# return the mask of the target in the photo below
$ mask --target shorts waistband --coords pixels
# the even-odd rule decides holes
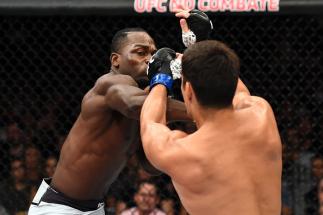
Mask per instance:
[[[103,200],[76,200],[71,198],[67,196],[63,193],[58,191],[54,188],[50,186],[49,186],[44,194],[41,199],[41,201],[49,203],[52,203],[64,205],[74,208],[83,212],[96,210],[102,206],[104,205],[104,204]],[[50,184],[51,179],[45,179],[46,183]]]

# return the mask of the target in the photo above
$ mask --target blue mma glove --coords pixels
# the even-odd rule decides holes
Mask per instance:
[[[150,82],[150,90],[155,86],[158,84],[162,84],[163,85],[167,88],[168,92],[172,92],[173,80],[173,76],[171,68],[171,62],[175,60],[176,56],[176,52],[173,50],[169,48],[162,48],[158,50],[157,51],[151,58],[148,65],[147,72],[148,78]]]

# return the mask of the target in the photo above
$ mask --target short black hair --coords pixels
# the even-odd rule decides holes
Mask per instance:
[[[125,40],[127,37],[128,33],[133,32],[143,32],[147,33],[148,32],[143,29],[138,27],[134,28],[125,28],[120,30],[116,32],[112,39],[111,46],[111,53],[114,52],[119,52],[122,46],[121,46],[125,41]]]
[[[201,106],[216,108],[223,108],[231,106],[237,85],[240,66],[239,58],[234,51],[221,42],[213,40],[208,40],[204,41],[198,42],[186,49],[183,56],[182,62],[183,84],[187,81],[190,82],[195,93],[198,101]]]

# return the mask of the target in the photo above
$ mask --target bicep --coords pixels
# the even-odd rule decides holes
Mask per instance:
[[[115,110],[128,117],[134,118],[138,118],[139,114],[133,112],[140,111],[140,108],[142,105],[147,93],[139,88],[138,88],[136,83],[131,77],[123,75],[116,75],[112,76],[106,75],[98,79],[95,85],[84,97],[82,103],[82,115],[87,117],[98,114],[100,112],[104,112],[110,110]]]
[[[161,124],[155,123],[149,123],[146,128],[142,128],[141,132],[142,136],[142,141],[145,153],[149,161],[158,169],[166,173],[170,171],[170,166],[174,163],[174,159],[179,159],[180,151],[181,146],[179,142],[180,139],[186,137],[187,135],[186,133],[178,130],[171,131],[168,127]]]
[[[133,86],[123,85],[114,85],[107,90],[105,97],[105,102],[106,106],[112,109],[121,113],[126,116],[131,118],[135,117],[136,119],[139,118],[141,108],[147,96],[147,92],[144,91],[139,88]]]

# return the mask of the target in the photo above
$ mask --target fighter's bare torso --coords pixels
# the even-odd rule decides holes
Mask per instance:
[[[192,215],[213,215],[217,214],[226,215],[238,214],[259,215],[276,215],[280,214],[280,190],[282,162],[281,159],[281,143],[274,117],[271,108],[260,107],[267,104],[261,98],[250,97],[241,108],[236,109],[229,113],[221,113],[220,118],[214,119],[205,124],[195,133],[186,137],[179,141],[182,158],[177,158],[186,162],[181,163],[177,162],[175,167],[170,170],[174,185],[181,198],[182,203]],[[176,171],[176,169],[184,169],[184,165],[190,168],[186,171]]]
[[[134,144],[138,143],[139,137],[138,121],[127,118],[118,112],[108,109],[101,111],[97,109],[95,114],[84,114],[84,112],[88,112],[86,103],[92,99],[97,100],[98,104],[103,98],[99,96],[91,89],[85,96],[82,103],[82,111],[70,132],[62,148],[59,162],[55,173],[53,177],[51,185],[55,188],[71,198],[83,200],[97,199],[102,198],[104,194],[125,165],[129,155],[134,148]]]

